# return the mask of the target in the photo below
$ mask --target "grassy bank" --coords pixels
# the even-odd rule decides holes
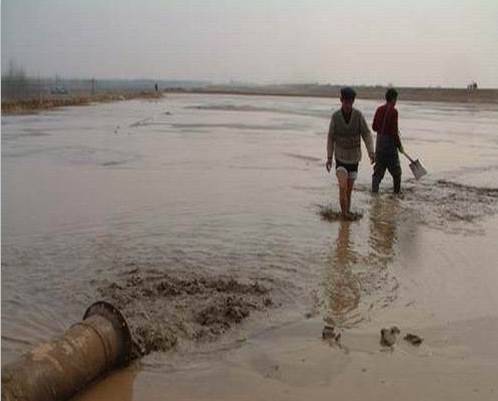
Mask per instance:
[[[150,92],[142,92],[110,93],[104,93],[93,95],[83,95],[73,96],[69,95],[29,99],[10,100],[4,101],[2,99],[1,108],[2,114],[28,114],[43,110],[48,110],[60,107],[88,105],[92,103],[120,101],[134,99],[156,99],[162,97],[162,93]]]

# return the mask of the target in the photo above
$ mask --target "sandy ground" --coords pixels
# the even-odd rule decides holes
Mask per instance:
[[[401,343],[392,350],[384,350],[380,348],[378,332],[364,328],[352,330],[343,336],[342,348],[331,346],[318,339],[323,324],[317,320],[292,324],[250,340],[245,346],[236,351],[232,351],[207,363],[197,363],[161,375],[160,381],[155,373],[141,373],[138,366],[115,373],[75,400],[268,400],[300,400],[304,399],[325,400],[340,398],[354,400],[390,400],[394,399],[417,400],[496,400],[497,344],[495,338],[491,339],[483,332],[490,333],[498,329],[498,320],[480,319],[442,327],[424,327],[417,324],[416,330],[428,339],[420,346],[416,347]]]

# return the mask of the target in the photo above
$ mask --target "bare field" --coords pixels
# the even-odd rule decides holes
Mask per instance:
[[[186,91],[186,92],[193,93],[229,94],[250,95],[291,96],[320,97],[338,97],[340,86],[322,85],[279,85],[257,86],[239,87],[218,85],[220,86],[209,86]],[[400,100],[405,101],[419,101],[475,103],[490,103],[494,104],[498,103],[498,89],[482,89],[471,91],[464,89],[434,88],[402,88],[397,88],[400,94]],[[383,99],[387,88],[383,87],[374,87],[354,86],[359,98],[364,99]]]

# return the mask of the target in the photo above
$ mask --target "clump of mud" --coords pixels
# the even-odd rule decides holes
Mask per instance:
[[[363,216],[363,214],[359,212],[352,212],[348,213],[348,215],[344,217],[341,212],[335,209],[329,205],[328,206],[318,205],[318,213],[323,220],[331,222],[342,221],[356,221],[360,220]]]
[[[193,341],[212,341],[229,330],[232,326],[241,322],[249,316],[251,312],[265,309],[273,305],[269,289],[258,282],[242,282],[227,276],[206,276],[194,273],[172,272],[165,273],[157,270],[148,270],[134,269],[121,275],[118,280],[100,286],[98,290],[103,298],[119,308],[127,320],[135,342],[135,356],[142,356],[154,351],[167,351],[176,345],[180,340]]]
[[[415,346],[419,346],[423,342],[423,338],[415,334],[408,333],[404,338],[406,341]]]
[[[469,186],[446,180],[438,180],[434,182],[429,182],[412,186],[407,186],[404,192],[404,200],[408,203],[412,203],[420,209],[430,209],[430,213],[425,215],[434,223],[455,222],[465,222],[469,223],[489,215],[492,215],[498,212],[498,188],[490,188]]]
[[[396,344],[397,340],[397,336],[400,334],[400,330],[397,326],[393,326],[389,329],[385,328],[381,329],[381,335],[380,344],[383,346],[388,347],[392,347]]]
[[[442,179],[433,181],[429,180],[417,181],[410,179],[403,182],[401,195],[392,196],[397,200],[401,209],[415,211],[421,222],[434,228],[442,230],[453,230],[468,229],[469,223],[476,223],[481,219],[498,213],[498,188],[493,188],[472,186]],[[363,192],[370,192],[370,186],[358,184],[356,190]]]

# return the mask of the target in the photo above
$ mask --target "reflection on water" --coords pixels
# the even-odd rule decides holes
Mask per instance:
[[[328,325],[343,327],[346,323],[348,313],[356,309],[360,299],[360,285],[356,276],[352,271],[352,267],[357,259],[355,254],[353,245],[350,238],[351,234],[351,222],[341,221],[338,232],[338,236],[335,243],[335,250],[332,256],[330,265],[326,274],[326,284],[325,288],[328,304],[328,313],[325,319]]]
[[[375,196],[372,200],[369,217],[369,245],[371,249],[372,263],[376,258],[376,264],[385,268],[393,260],[394,254],[394,245],[397,239],[396,234],[399,210],[400,207],[399,200],[396,196],[383,197]]]
[[[356,224],[348,221],[341,221],[338,229],[338,233],[326,271],[325,284],[325,292],[327,303],[327,310],[324,319],[328,325],[343,327],[349,327],[362,320],[361,312],[358,308],[362,297],[369,295],[376,289],[385,284],[388,279],[386,272],[395,255],[394,248],[396,241],[396,224],[398,219],[399,201],[396,197],[384,197],[376,196],[371,198],[371,204],[369,212],[369,225],[367,254],[361,254],[366,247],[360,242],[364,240],[360,233],[356,233],[355,238],[358,243],[352,240],[352,231],[359,228]]]

